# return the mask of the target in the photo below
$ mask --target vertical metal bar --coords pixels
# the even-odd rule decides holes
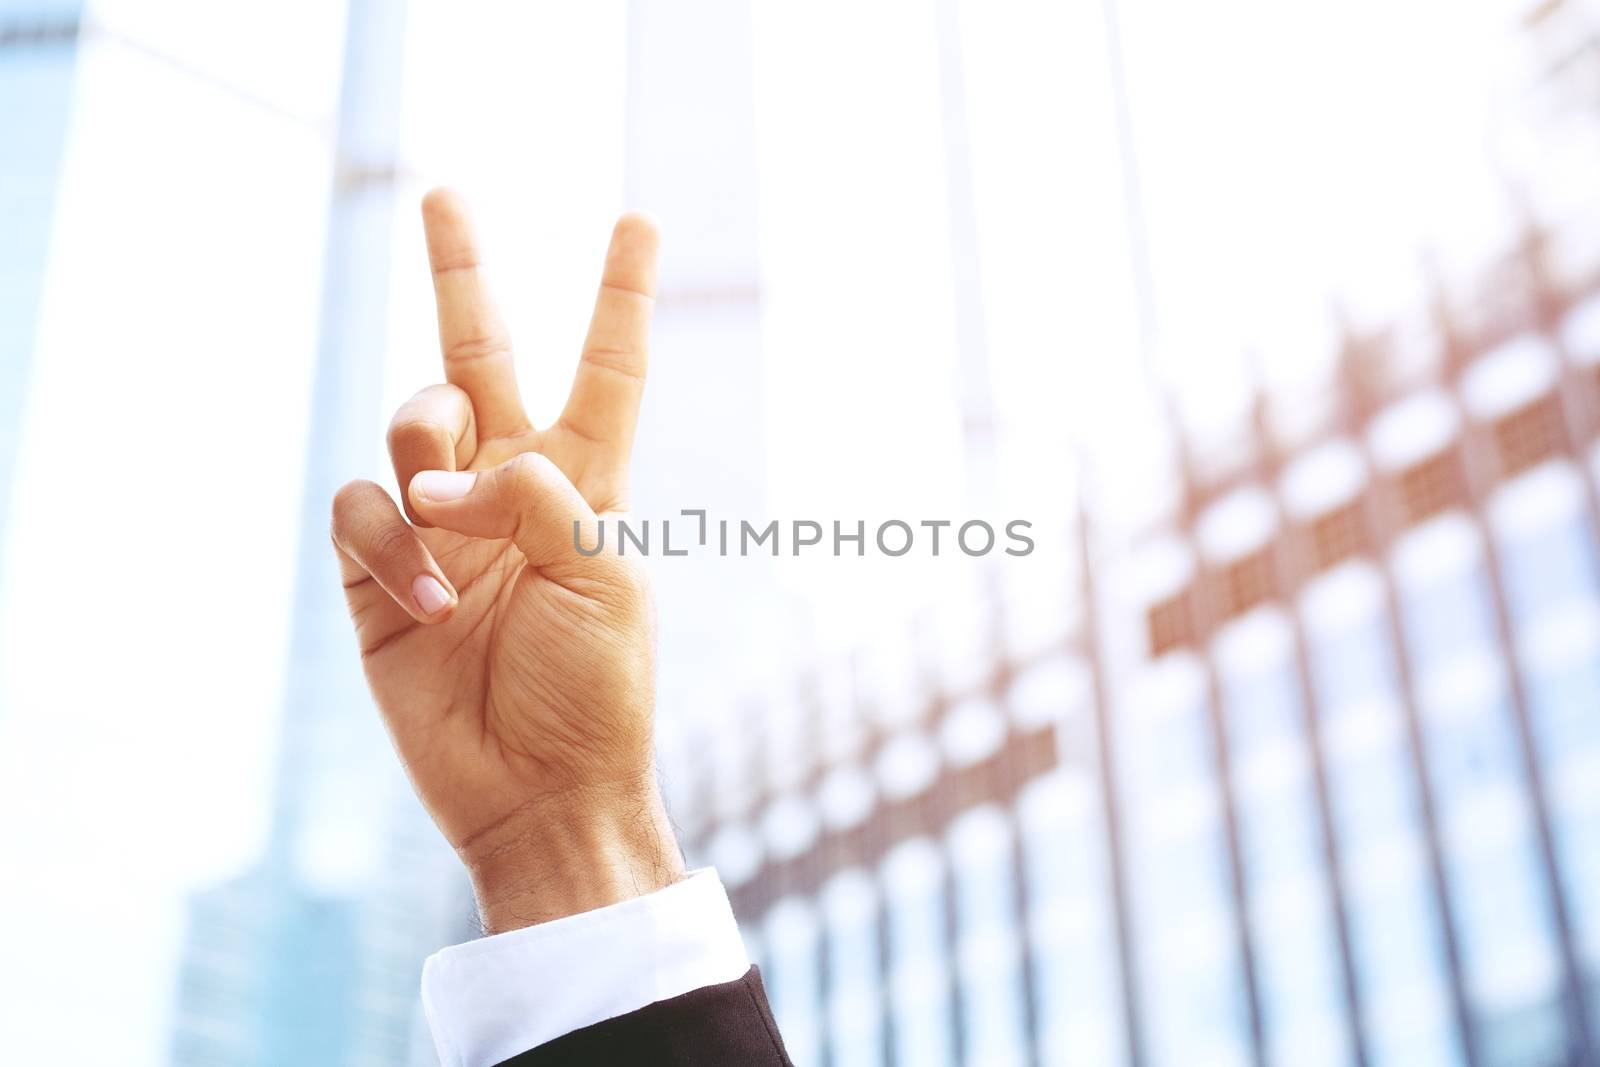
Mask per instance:
[[[1367,504],[1375,535],[1374,555],[1383,590],[1384,610],[1414,775],[1417,783],[1432,887],[1440,919],[1452,1007],[1464,1062],[1469,1067],[1479,1067],[1481,1060],[1473,1017],[1466,991],[1460,937],[1446,874],[1439,817],[1416,694],[1416,677],[1404,628],[1399,589],[1387,551],[1404,527],[1393,503],[1380,496],[1381,487],[1374,483]],[[1353,427],[1353,435],[1360,446],[1369,471],[1374,469],[1372,454],[1360,427]]]
[[[1086,509],[1080,502],[1078,532],[1084,654],[1090,669],[1091,692],[1097,738],[1098,761],[1119,966],[1121,978],[1128,1067],[1144,1067],[1146,1060],[1143,1045],[1133,927],[1131,918],[1113,729],[1111,719],[1109,675],[1099,634],[1098,606],[1091,543],[1093,529]]]
[[[1037,970],[1029,929],[1031,906],[1022,822],[1014,805],[1008,805],[1004,812],[1013,831],[1009,857],[1013,887],[1012,904],[1014,911],[1014,922],[1019,952],[1019,965],[1022,988],[1022,1006],[1027,1044],[1024,1062],[1031,1067],[1037,1067],[1041,1062],[1042,1035],[1040,1029],[1041,1020],[1038,1005]],[[1012,795],[1017,792],[1020,782],[1008,783]]]
[[[1355,965],[1339,836],[1333,809],[1318,697],[1312,675],[1309,641],[1295,595],[1302,586],[1298,576],[1311,574],[1302,544],[1285,522],[1280,551],[1276,553],[1280,588],[1284,591],[1285,607],[1290,621],[1306,741],[1310,753],[1326,871],[1325,879],[1334,913],[1340,956],[1341,976],[1354,1058],[1359,1067],[1366,1067],[1370,1060],[1363,1023],[1362,995]]]
[[[1265,398],[1258,398],[1253,422],[1262,480],[1273,490],[1280,531],[1271,559],[1277,588],[1290,626],[1305,741],[1311,761],[1315,799],[1322,838],[1325,882],[1334,916],[1340,959],[1341,981],[1348,1019],[1351,1044],[1357,1067],[1366,1067],[1370,1059],[1363,1022],[1362,996],[1354,959],[1338,829],[1334,816],[1319,700],[1312,672],[1310,644],[1297,597],[1316,569],[1306,549],[1305,531],[1294,526],[1276,494],[1283,468],[1282,455],[1270,433]]]
[[[965,1023],[964,1000],[959,963],[960,930],[957,897],[958,888],[954,856],[946,835],[940,831],[936,838],[942,866],[941,889],[944,921],[943,926],[945,958],[948,966],[948,993],[950,1000],[950,1034],[954,1058],[957,1063],[967,1064],[968,1037]]]
[[[1020,735],[1010,726],[1014,719],[1007,713],[1008,728],[1003,742],[1002,757],[991,772],[1000,780],[986,785],[985,796],[1008,798],[1001,809],[1010,831],[1010,841],[1006,859],[1011,880],[1011,919],[1017,947],[1025,1046],[1024,1063],[1036,1067],[1041,1063],[1041,1015],[1038,1004],[1038,976],[1029,923],[1032,907],[1023,821],[1017,804],[1029,773],[1015,739]],[[999,708],[1006,714],[1002,691],[1011,672],[1003,669],[994,673],[992,693]],[[1004,631],[997,624],[996,635]]]
[[[1039,1008],[1038,967],[1030,930],[1032,907],[1023,824],[1017,803],[1029,772],[1015,756],[1021,750],[1012,742],[1019,735],[1005,699],[1007,688],[1013,676],[1012,658],[1005,639],[1005,602],[998,572],[991,567],[985,571],[983,592],[987,606],[990,629],[989,652],[997,669],[990,671],[990,696],[1006,719],[1005,751],[1010,755],[1000,762],[998,770],[1003,777],[1002,788],[989,790],[988,795],[1013,798],[1002,810],[1011,830],[1009,857],[1012,886],[1013,923],[1017,942],[1026,1048],[1024,1062],[1030,1067],[1039,1067],[1042,1061],[1042,1015]]]
[[[1213,588],[1216,575],[1202,560],[1197,570],[1196,590],[1197,644],[1203,660],[1218,789],[1221,797],[1228,856],[1228,867],[1236,912],[1238,949],[1245,982],[1246,1000],[1253,1061],[1257,1067],[1267,1067],[1265,1028],[1250,919],[1250,889],[1243,865],[1241,837],[1233,782],[1230,746],[1220,675],[1210,643],[1218,615],[1214,608]]]
[[[1548,895],[1547,902],[1556,929],[1563,973],[1563,998],[1570,1042],[1579,1063],[1594,1063],[1594,1041],[1584,1001],[1583,969],[1578,956],[1574,928],[1549,811],[1548,794],[1523,671],[1517,649],[1498,540],[1485,512],[1492,459],[1486,454],[1488,445],[1475,430],[1457,388],[1450,393],[1462,420],[1462,450],[1470,517],[1480,536],[1495,632],[1506,671],[1519,749],[1535,819],[1536,835]],[[1452,347],[1459,344],[1446,325],[1446,334]],[[1465,361],[1454,358],[1449,365],[1460,366]]]
[[[879,979],[880,1001],[880,1058],[885,1067],[896,1067],[897,1061],[892,989],[892,954],[889,921],[890,901],[880,869],[875,867],[871,873],[878,906],[875,918],[876,945],[875,956]],[[883,852],[880,848],[873,853],[881,860]]]
[[[956,875],[956,859],[948,837],[949,826],[938,819],[935,810],[939,782],[937,778],[916,798],[914,809],[916,832],[925,835],[933,842],[941,864],[940,891],[941,896],[943,953],[947,966],[945,985],[950,1007],[949,1032],[955,1062],[963,1064],[967,1045],[962,978],[959,967],[960,927],[958,909],[958,879]],[[918,618],[915,656],[922,689],[929,698],[927,708],[918,723],[918,728],[936,735],[940,720],[947,707],[936,667],[937,651],[928,635],[929,616],[924,614]]]
[[[822,888],[826,885],[823,880],[811,880],[819,888],[812,898],[817,918],[816,963],[816,993],[818,1000],[818,1022],[821,1035],[819,1050],[818,1067],[831,1067],[835,1060],[834,1047],[836,1036],[830,1009],[830,991],[835,983],[833,972],[835,966],[832,949],[833,932],[831,918],[823,902]],[[820,858],[813,849],[806,857],[807,861],[814,862]]]

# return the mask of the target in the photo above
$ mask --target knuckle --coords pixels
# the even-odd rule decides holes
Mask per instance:
[[[448,442],[448,432],[441,426],[424,416],[402,409],[391,423],[387,431],[386,442],[391,454],[417,450],[421,446]]]
[[[444,357],[447,362],[457,364],[465,364],[504,356],[510,352],[509,342],[503,335],[493,334],[469,336],[455,340],[445,348]]]
[[[378,488],[374,483],[368,480],[357,479],[347,483],[335,493],[332,502],[332,517],[331,521],[333,537],[337,540],[346,528],[354,512],[364,500],[370,498],[371,491]]]
[[[463,388],[453,383],[441,382],[424,387],[414,399],[419,402],[425,402],[436,398],[435,402],[452,405],[458,405],[470,411],[470,398]]]
[[[549,461],[540,454],[532,452],[524,452],[507,461],[497,473],[497,482],[512,497],[525,497],[538,489],[544,481],[545,468]]]
[[[400,523],[388,522],[379,525],[369,533],[367,548],[370,557],[381,565],[385,563],[396,564],[404,561],[413,550],[413,539],[409,528]]]

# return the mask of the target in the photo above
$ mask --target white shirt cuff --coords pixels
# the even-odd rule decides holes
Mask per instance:
[[[570,1032],[703,987],[738,980],[750,966],[726,893],[714,869],[704,868],[667,888],[610,906],[443,949],[426,960],[422,975],[422,1001],[442,1067],[490,1067]]]

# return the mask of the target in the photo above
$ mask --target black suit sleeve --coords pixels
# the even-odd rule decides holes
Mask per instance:
[[[500,1067],[764,1067],[792,1067],[770,1010],[758,969],[753,967],[738,981],[705,987],[572,1032],[504,1062]]]

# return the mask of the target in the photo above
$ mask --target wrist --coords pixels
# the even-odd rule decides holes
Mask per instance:
[[[470,876],[484,932],[491,935],[604,907],[662,889],[686,877],[685,865],[658,789],[652,781],[638,788],[618,789],[613,787],[570,790],[523,809],[490,840],[459,851]]]

